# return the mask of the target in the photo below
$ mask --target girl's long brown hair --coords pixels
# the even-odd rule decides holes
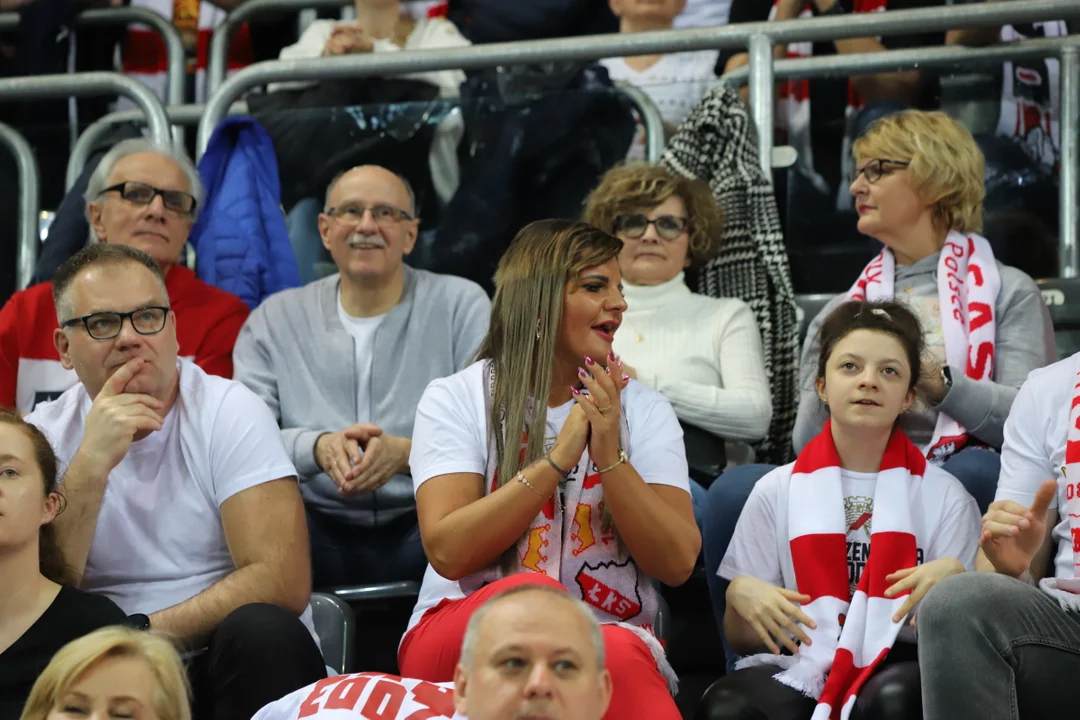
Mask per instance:
[[[17,413],[10,410],[0,409],[0,423],[14,426],[23,432],[31,442],[34,449],[34,458],[43,479],[43,493],[45,497],[52,493],[57,493],[59,483],[58,460],[48,440],[36,426],[27,422]],[[39,538],[39,566],[41,574],[48,579],[63,585],[73,584],[71,571],[65,562],[55,534],[55,527],[50,523],[41,526]]]
[[[513,479],[520,469],[543,457],[552,368],[567,286],[575,282],[583,270],[617,258],[623,243],[614,236],[581,222],[562,220],[541,220],[529,224],[518,233],[500,260],[495,277],[495,292],[489,331],[477,353],[477,358],[490,360],[495,371],[489,422],[495,439],[497,480],[500,487]],[[501,565],[505,572],[513,572],[518,562],[515,545],[502,556]],[[524,433],[527,437],[526,447],[521,453],[521,439]]]

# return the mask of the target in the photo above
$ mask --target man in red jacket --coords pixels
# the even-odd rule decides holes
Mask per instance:
[[[143,139],[120,142],[104,157],[88,183],[86,201],[92,241],[124,245],[140,249],[155,259],[164,271],[171,309],[176,313],[179,354],[196,362],[205,372],[226,377],[232,377],[232,348],[249,310],[239,298],[199,280],[191,270],[178,263],[204,194],[196,169],[182,151],[161,148]],[[13,295],[0,312],[0,407],[11,407],[28,414],[39,402],[50,401],[78,382],[75,372],[62,366],[53,339],[59,328],[50,283],[41,283]]]

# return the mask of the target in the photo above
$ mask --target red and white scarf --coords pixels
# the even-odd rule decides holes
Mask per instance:
[[[1065,515],[1069,521],[1070,533],[1073,543],[1073,578],[1045,578],[1040,583],[1041,588],[1059,601],[1064,610],[1080,611],[1080,355],[1074,356],[1077,366],[1077,372],[1070,403],[1064,474],[1067,486],[1066,495]]]
[[[911,508],[913,495],[926,469],[926,459],[901,430],[894,430],[884,453],[875,485],[869,558],[852,596],[850,588],[846,547],[847,527],[839,457],[831,434],[831,419],[801,453],[794,464],[781,469],[791,473],[788,494],[788,538],[797,589],[812,600],[801,608],[817,625],[816,629],[804,628],[813,644],[802,646],[796,656],[755,655],[740,662],[739,667],[773,664],[786,668],[774,678],[818,700],[812,720],[847,720],[859,690],[891,648],[903,624],[892,620],[908,593],[886,599],[886,575],[916,566],[918,541],[914,533]]]
[[[993,376],[996,326],[995,305],[1000,288],[1000,277],[990,244],[985,238],[973,233],[965,235],[951,230],[940,253],[937,273],[938,293],[947,365],[951,368],[963,368],[965,376],[973,380],[991,380]],[[895,259],[891,250],[885,248],[863,271],[849,293],[850,300],[880,301],[894,298]],[[941,462],[964,447],[969,440],[965,427],[939,411],[931,443],[923,450],[931,461]]]
[[[810,81],[806,79],[792,79],[784,82],[781,86],[774,117],[776,127],[787,131],[788,141],[797,151],[799,170],[824,194],[831,192],[828,184],[813,168],[810,116]],[[842,210],[850,207],[850,195],[843,179],[851,175],[851,147],[853,139],[847,131],[841,151],[842,176],[840,186],[835,190]],[[855,90],[853,84],[849,81],[845,117],[848,130],[852,128],[855,115],[865,103]],[[852,13],[885,12],[888,0],[852,0]],[[813,56],[813,42],[798,42],[787,44],[787,58],[804,58]],[[813,4],[807,0],[798,18],[813,17]],[[774,0],[769,16],[770,21],[774,20],[779,0]]]

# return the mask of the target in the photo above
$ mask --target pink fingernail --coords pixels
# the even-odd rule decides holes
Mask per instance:
[[[610,351],[608,357],[610,362],[615,362],[617,359],[613,351]]]
[[[578,375],[583,379],[584,379],[588,376],[587,372],[583,369],[582,368],[578,368]]]
[[[594,363],[590,356],[586,355],[585,358],[586,365],[592,366]]]
[[[575,386],[571,386],[571,390],[572,392],[575,396],[579,396],[580,395],[580,391]]]
[[[622,377],[622,378],[624,382],[628,382],[630,378],[630,376],[624,374]]]

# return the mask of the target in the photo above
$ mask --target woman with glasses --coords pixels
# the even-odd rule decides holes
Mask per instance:
[[[43,433],[11,411],[0,410],[0,720],[13,720],[19,716],[35,682],[54,654],[67,643],[102,626],[125,622],[126,616],[110,599],[76,590],[55,538],[52,522],[65,505],[57,491],[59,482],[57,457]]]
[[[883,242],[884,248],[856,279],[850,291],[831,300],[810,323],[800,365],[800,402],[793,439],[798,451],[822,429],[830,410],[821,404],[814,383],[814,359],[819,355],[818,333],[822,322],[837,305],[847,300],[903,300],[917,314],[924,332],[928,354],[916,386],[916,402],[899,418],[899,426],[930,460],[960,480],[984,513],[994,498],[999,472],[1004,423],[1018,390],[1028,373],[1055,360],[1053,331],[1047,310],[1035,283],[1025,273],[996,261],[988,241],[980,236],[984,190],[984,159],[969,130],[943,113],[910,110],[878,119],[854,145],[854,171],[850,189],[858,209],[858,231]],[[722,620],[726,582],[712,576],[726,550],[741,509],[756,481],[772,468],[746,465],[725,473],[725,482],[709,492],[704,549],[717,621]]]
[[[711,257],[717,250],[723,231],[723,216],[706,184],[679,176],[661,166],[633,163],[609,170],[587,200],[585,221],[620,238],[624,245],[619,257],[628,307],[613,345],[626,364],[625,373],[664,394],[682,422],[704,429],[721,439],[760,441],[767,432],[771,417],[771,402],[759,329],[748,305],[739,299],[710,297],[693,293],[684,281],[684,270]]]

